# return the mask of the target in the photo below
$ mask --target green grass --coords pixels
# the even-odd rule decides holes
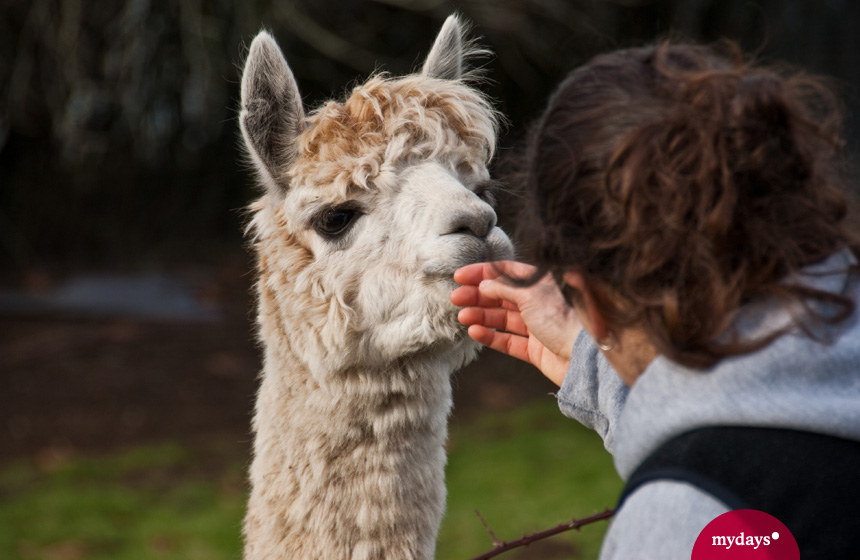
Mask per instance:
[[[216,560],[241,558],[240,530],[245,500],[244,469],[247,459],[243,445],[229,444],[191,450],[170,442],[101,456],[70,457],[38,467],[31,461],[0,465],[0,558],[27,560],[138,560],[149,559]],[[438,559],[466,560],[491,548],[492,542],[474,512],[477,508],[500,538],[508,541],[528,532],[545,529],[574,517],[583,518],[613,504],[621,484],[598,437],[559,414],[555,402],[550,399],[509,412],[488,414],[467,425],[452,421],[448,471],[448,509],[439,538]],[[557,538],[567,539],[586,558],[595,558],[606,524],[601,522]]]
[[[473,510],[479,511],[499,539],[507,541],[578,518],[587,517],[614,505],[621,487],[621,482],[614,470],[610,456],[596,434],[560,414],[554,399],[548,399],[507,413],[484,416],[473,425],[460,428],[452,422],[448,470],[448,508],[439,539],[437,555],[441,559],[464,559],[473,557],[492,548],[491,540]],[[596,558],[607,524],[601,522],[581,528],[581,533],[570,532],[559,538],[567,539],[583,558]]]
[[[0,558],[28,560],[117,560],[160,559],[215,560],[240,558],[240,521],[244,504],[242,473],[239,467],[225,467],[222,472],[198,475],[192,454],[174,443],[139,448],[109,456],[74,458],[42,471],[23,462],[0,469]]]

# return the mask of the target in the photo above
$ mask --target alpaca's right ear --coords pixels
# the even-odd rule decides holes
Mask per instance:
[[[243,71],[241,86],[241,109],[239,117],[241,130],[249,153],[268,192],[283,194],[288,187],[284,173],[297,155],[296,139],[305,126],[305,115],[299,91],[294,77],[280,49],[272,37],[263,30],[253,39]]]

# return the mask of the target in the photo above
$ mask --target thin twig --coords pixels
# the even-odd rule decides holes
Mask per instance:
[[[477,509],[473,510],[491,537],[494,547],[500,546],[504,544],[494,533],[488,524]]]
[[[532,543],[566,531],[574,529],[579,530],[582,526],[599,521],[609,519],[615,513],[615,509],[606,509],[605,511],[579,520],[575,519],[546,530],[523,536],[522,538],[509,542],[499,542],[491,530],[490,533],[494,540],[494,548],[491,550],[479,556],[475,557],[470,560],[485,560],[499,555],[512,549],[528,545]],[[479,518],[483,520],[478,513]]]
[[[368,73],[375,68],[376,61],[382,58],[375,53],[371,52],[333,32],[324,27],[298,6],[297,1],[280,3],[276,9],[280,15],[281,21],[289,27],[293,34],[318,51],[326,56],[363,73]]]

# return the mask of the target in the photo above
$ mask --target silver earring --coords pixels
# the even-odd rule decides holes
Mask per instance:
[[[599,349],[605,352],[610,351],[614,349],[616,345],[616,341],[612,332],[613,331],[608,331],[608,341],[605,343],[598,340],[596,343]]]

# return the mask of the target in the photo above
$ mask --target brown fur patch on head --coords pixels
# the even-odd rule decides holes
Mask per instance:
[[[331,101],[315,111],[308,118],[309,126],[299,138],[299,157],[289,171],[292,187],[311,184],[332,186],[344,197],[350,188],[370,189],[373,179],[384,169],[391,168],[401,161],[419,161],[432,158],[447,159],[473,166],[486,164],[493,155],[498,119],[498,115],[481,93],[459,81],[443,80],[417,75],[395,79],[378,74],[353,91],[344,103]]]

